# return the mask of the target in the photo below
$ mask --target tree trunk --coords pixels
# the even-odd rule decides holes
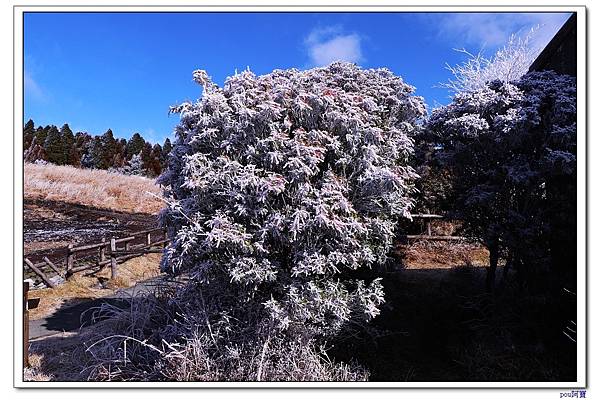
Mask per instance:
[[[486,288],[487,292],[493,292],[495,284],[495,276],[498,263],[499,254],[498,241],[496,238],[489,242],[488,248],[490,253],[489,260],[490,258],[490,264],[487,273],[486,284]]]
[[[525,274],[523,262],[520,258],[515,258],[513,268],[515,269],[516,273],[517,281],[520,289],[524,289],[526,286],[525,278]]]
[[[503,280],[505,280],[507,279],[509,270],[511,269],[514,261],[514,257],[511,252],[510,254],[509,252],[508,258],[503,269]]]

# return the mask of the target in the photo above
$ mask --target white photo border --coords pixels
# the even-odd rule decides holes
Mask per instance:
[[[284,5],[266,1],[251,5],[236,4],[230,1],[223,1],[219,4],[189,5],[72,5],[64,6],[42,5],[14,5],[13,10],[13,131],[14,140],[13,157],[14,178],[13,275],[13,342],[14,386],[20,388],[244,388],[461,388],[558,388],[568,389],[585,388],[587,384],[588,363],[587,356],[587,244],[588,240],[587,229],[587,87],[586,6],[516,6],[512,5],[466,6],[409,6],[385,4],[374,5],[362,0],[351,5],[331,4],[308,4],[293,0]],[[95,382],[28,382],[23,379],[22,301],[23,213],[23,181],[22,132],[24,105],[23,64],[23,17],[26,12],[208,12],[352,12],[356,13],[365,12],[387,13],[394,12],[539,12],[571,12],[577,14],[577,165],[577,329],[577,380],[573,382]]]

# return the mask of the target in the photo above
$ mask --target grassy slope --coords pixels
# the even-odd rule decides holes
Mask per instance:
[[[163,202],[149,192],[160,197],[161,191],[152,179],[136,176],[129,176],[102,170],[96,170],[80,169],[69,166],[41,165],[26,163],[24,170],[24,198],[60,201],[113,210],[117,211],[156,214],[163,206]]]

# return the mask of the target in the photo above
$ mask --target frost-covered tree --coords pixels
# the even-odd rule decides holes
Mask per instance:
[[[524,35],[512,34],[506,44],[490,57],[486,56],[483,51],[474,54],[464,49],[455,49],[467,57],[463,63],[454,66],[446,65],[452,76],[446,83],[439,84],[440,87],[448,89],[453,96],[468,92],[472,92],[485,89],[489,83],[496,80],[505,83],[513,82],[519,79],[526,73],[540,50],[534,43],[538,27],[534,27]],[[423,130],[415,139],[415,157],[414,164],[417,172],[421,178],[417,183],[418,194],[415,198],[418,210],[426,210],[446,214],[450,209],[450,196],[452,182],[450,178],[449,170],[434,156],[440,145],[435,136],[430,134],[429,130]]]
[[[490,270],[487,287],[492,288],[498,258],[503,248],[520,265],[541,269],[550,264],[549,248],[558,249],[550,244],[554,237],[575,237],[575,229],[576,99],[576,88],[574,78],[558,75],[552,72],[530,73],[512,83],[495,81],[478,90],[458,93],[450,105],[434,110],[427,126],[429,133],[440,146],[436,159],[452,173],[453,208],[457,217],[465,222],[466,232],[486,245],[490,251]],[[571,252],[572,259],[564,267],[572,266],[575,258]]]
[[[383,288],[379,279],[361,280],[352,277],[357,271],[376,267],[385,263],[395,235],[395,227],[399,218],[409,218],[416,175],[407,162],[413,148],[412,136],[417,129],[417,121],[425,115],[423,100],[413,95],[414,89],[387,69],[362,69],[349,63],[335,63],[327,67],[308,70],[277,70],[261,77],[247,71],[228,78],[223,88],[216,86],[204,71],[194,71],[194,80],[205,88],[202,97],[197,103],[185,103],[173,108],[181,117],[167,170],[159,179],[172,203],[160,216],[172,240],[162,260],[162,270],[175,274],[188,272],[194,282],[187,287],[188,296],[195,299],[197,318],[220,323],[228,329],[269,329],[295,337],[313,338],[334,335],[353,321],[368,320],[376,316],[383,301]]]
[[[24,162],[29,162],[46,161],[47,157],[43,146],[37,143],[37,137],[34,136],[28,148],[24,153]]]
[[[116,169],[117,172],[128,175],[134,175],[145,176],[147,173],[143,166],[143,162],[141,156],[141,150],[139,154],[134,154],[130,160],[126,164],[126,165],[121,168]]]
[[[23,148],[24,152],[28,150],[35,136],[35,125],[33,121],[30,118],[24,126],[23,133]]]
[[[81,161],[82,167],[87,168],[96,169],[101,167],[102,163],[102,144],[99,136],[89,137],[89,136],[82,142],[83,148],[83,155]]]

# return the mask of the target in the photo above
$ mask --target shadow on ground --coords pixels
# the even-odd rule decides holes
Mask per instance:
[[[74,331],[91,325],[107,318],[110,316],[102,312],[103,308],[107,305],[116,307],[124,310],[130,306],[130,302],[124,299],[108,298],[101,298],[99,299],[76,299],[80,303],[73,306],[62,307],[50,316],[46,318],[44,326],[51,331]]]
[[[336,344],[330,354],[337,359],[348,362],[354,359],[369,369],[371,381],[449,381],[458,382],[483,381],[576,381],[576,344],[563,334],[567,319],[576,317],[576,302],[560,297],[556,298],[543,294],[533,294],[520,288],[510,276],[505,279],[499,277],[494,295],[484,291],[485,268],[457,267],[440,269],[406,269],[386,274],[383,280],[386,301],[381,314],[366,328]]]
[[[485,268],[456,267],[440,269],[408,269],[386,273],[383,282],[386,298],[381,314],[355,334],[339,340],[328,353],[336,361],[357,362],[370,370],[370,381],[447,382],[567,382],[576,380],[576,345],[563,334],[566,318],[572,318],[576,309],[574,302],[544,294],[536,294],[519,287],[511,276],[504,280],[500,272],[494,295],[484,291]],[[42,356],[42,370],[53,370],[53,380],[85,380],[93,366],[84,366],[69,361],[91,344],[82,333],[67,337],[51,337],[32,344],[32,352]],[[85,310],[78,308],[64,308],[47,320],[48,327],[64,327],[66,321],[73,327],[81,324],[77,314]],[[110,299],[117,307],[126,306],[124,300]],[[91,321],[83,317],[84,324]]]

